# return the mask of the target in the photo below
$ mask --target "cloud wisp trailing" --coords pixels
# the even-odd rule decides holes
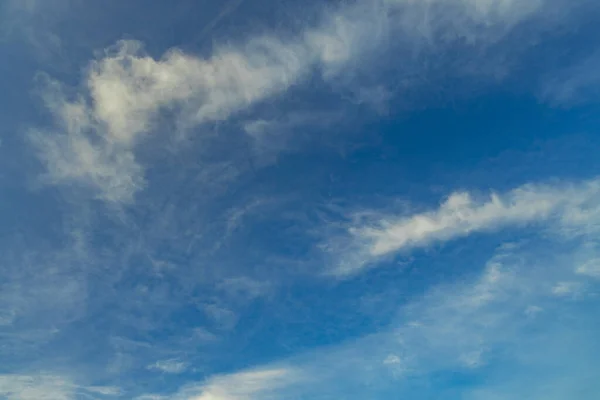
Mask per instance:
[[[406,54],[425,52],[434,57],[437,51],[457,41],[466,41],[468,46],[480,48],[489,46],[505,37],[514,27],[543,9],[541,0],[524,3],[515,1],[487,2],[469,0],[451,1],[357,1],[324,14],[320,22],[294,35],[279,34],[255,36],[240,44],[217,47],[210,56],[203,58],[174,49],[157,60],[145,54],[140,43],[133,41],[121,41],[88,66],[81,87],[73,93],[58,83],[51,80],[45,84],[45,101],[56,120],[56,133],[38,131],[30,135],[48,171],[46,178],[52,183],[75,182],[90,187],[98,197],[111,202],[132,202],[136,192],[145,187],[144,167],[138,160],[135,149],[137,145],[163,129],[165,114],[175,115],[174,124],[181,132],[211,122],[223,121],[268,99],[281,94],[315,74],[330,83],[348,81],[345,77],[357,68],[368,67],[370,53],[387,48],[392,37],[400,37],[407,42]]]
[[[60,376],[44,374],[34,375],[22,375],[12,374],[10,375],[0,375],[0,395],[6,396],[5,398],[9,400],[70,400],[74,398],[97,398],[96,395],[100,395],[104,398],[108,397],[113,398],[121,393],[117,387],[103,386],[79,386],[68,380]]]
[[[558,106],[567,107],[585,103],[589,101],[594,102],[600,92],[600,52],[595,52],[582,60],[562,70],[557,74],[555,73],[543,80],[540,90],[540,98],[554,105]]]
[[[359,221],[347,229],[346,234],[339,237],[334,236],[324,247],[327,252],[331,252],[335,261],[332,273],[340,276],[355,274],[386,257],[392,257],[400,252],[457,239],[471,234],[497,231],[504,228],[523,227],[534,224],[547,224],[562,231],[568,230],[571,225],[584,224],[594,225],[598,223],[598,210],[600,198],[600,182],[596,179],[576,184],[540,185],[526,185],[503,194],[492,193],[488,196],[479,196],[465,192],[453,192],[434,210],[403,216],[362,211],[354,219]]]

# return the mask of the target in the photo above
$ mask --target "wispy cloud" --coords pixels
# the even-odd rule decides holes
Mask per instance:
[[[599,209],[600,181],[592,180],[580,184],[526,185],[503,194],[492,193],[488,196],[480,196],[466,192],[454,192],[434,210],[403,216],[364,211],[354,217],[358,222],[349,227],[346,234],[341,237],[335,237],[329,242],[323,248],[334,256],[334,274],[349,275],[358,272],[384,257],[393,255],[401,251],[448,241],[467,236],[474,233],[490,232],[509,227],[521,227],[536,223],[549,222],[566,229],[574,224],[580,227],[596,224]]]
[[[272,163],[283,151],[293,151],[296,146],[302,147],[301,143],[307,140],[307,134],[305,133],[308,129],[322,131],[330,129],[336,125],[343,123],[343,113],[338,111],[300,111],[296,110],[276,118],[262,118],[245,121],[242,126],[243,130],[250,140],[250,145],[254,154],[257,166],[261,166]],[[362,100],[379,107],[378,98],[363,99]]]
[[[444,389],[437,388],[435,393],[430,392],[432,383],[445,374],[476,377],[484,369],[489,379],[508,382],[516,398],[528,392],[521,384],[525,378],[530,382],[543,382],[548,376],[561,371],[564,360],[561,354],[583,347],[590,349],[597,347],[593,336],[579,330],[576,324],[588,321],[588,316],[577,306],[585,304],[592,306],[597,303],[592,292],[575,297],[561,293],[557,297],[556,288],[573,288],[577,285],[598,285],[592,280],[578,275],[573,261],[590,262],[590,251],[584,247],[569,250],[566,254],[559,250],[540,255],[536,246],[508,243],[497,250],[480,272],[449,282],[433,286],[424,293],[398,306],[396,317],[387,329],[339,345],[317,349],[282,360],[281,365],[291,366],[293,373],[289,376],[276,366],[267,373],[244,372],[212,379],[200,387],[190,386],[164,399],[267,399],[305,397],[320,399],[338,398],[361,399],[367,396],[387,398],[393,396],[417,397],[444,393]],[[459,392],[466,398],[484,398],[503,391],[501,387],[476,383]],[[589,356],[571,354],[566,361],[571,368],[584,368],[591,360]],[[590,375],[570,376],[570,381],[584,386],[592,384]],[[577,393],[575,386],[565,383],[559,387],[562,394]],[[523,374],[511,374],[511,370],[528,371]],[[570,345],[572,338],[579,338],[576,346]],[[547,249],[545,241],[539,248]],[[585,399],[594,398],[591,393]]]
[[[37,376],[15,375],[0,375],[0,393],[8,399],[13,400],[73,400],[74,388],[71,383],[59,377],[51,376]]]
[[[540,95],[541,99],[553,105],[557,106],[568,107],[583,104],[589,101],[596,102],[600,93],[600,52],[597,51],[582,60],[574,62],[573,65],[553,73],[542,80],[540,91]]]
[[[9,41],[24,42],[33,50],[38,57],[46,61],[52,60],[60,51],[62,44],[61,38],[54,31],[55,26],[65,16],[65,12],[69,7],[71,0],[51,0],[47,1],[33,0],[6,0],[0,6],[0,43]]]
[[[57,132],[32,134],[32,138],[48,171],[48,178],[53,182],[74,182],[92,187],[98,196],[111,202],[131,202],[135,193],[145,186],[144,168],[137,160],[135,152],[136,145],[161,130],[159,126],[167,111],[175,114],[175,124],[181,131],[210,122],[226,120],[242,110],[246,110],[266,99],[284,92],[316,72],[329,82],[343,82],[342,76],[361,65],[369,64],[370,54],[395,36],[408,39],[410,53],[425,47],[432,49],[457,40],[466,40],[469,46],[486,46],[502,38],[517,24],[541,9],[542,0],[524,3],[515,1],[485,2],[467,0],[455,1],[382,1],[360,2],[343,6],[323,15],[321,21],[293,37],[285,34],[255,36],[240,45],[219,46],[208,58],[201,58],[173,49],[157,60],[144,53],[141,43],[123,40],[90,64],[80,91],[73,96],[64,95],[65,89],[55,82],[50,83],[46,102],[57,120]]]
[[[185,387],[175,394],[158,396],[160,395],[147,394],[136,398],[136,400],[149,400],[155,398],[169,400],[231,400],[244,399],[248,400],[269,399],[276,399],[277,390],[299,379],[295,371],[283,368],[274,368],[270,369],[259,369],[227,375],[213,377],[203,384],[195,385],[190,385]]]
[[[578,274],[590,276],[591,277],[600,278],[600,259],[592,259],[577,267],[576,271]]]
[[[188,363],[175,359],[171,359],[167,360],[162,360],[148,366],[148,369],[161,371],[162,372],[172,374],[178,374],[184,372],[188,367]]]
[[[292,33],[278,30],[234,43],[218,43],[204,56],[172,49],[157,58],[135,40],[120,41],[87,65],[78,86],[70,87],[40,73],[38,81],[44,103],[54,118],[53,125],[31,129],[29,137],[45,169],[41,181],[110,203],[110,212],[99,202],[83,202],[96,208],[79,241],[53,238],[45,248],[33,239],[18,248],[3,242],[0,260],[0,355],[7,370],[20,371],[23,364],[35,358],[35,370],[57,364],[53,371],[81,368],[73,377],[22,374],[0,375],[0,396],[13,400],[136,398],[142,381],[147,384],[138,400],[272,400],[302,398],[391,398],[407,392],[407,377],[424,382],[446,373],[475,374],[498,359],[509,364],[524,353],[510,352],[532,338],[531,331],[547,329],[558,344],[563,333],[551,329],[551,319],[578,302],[592,302],[600,267],[592,244],[600,223],[600,181],[526,185],[504,193],[453,192],[438,205],[408,213],[371,209],[353,214],[321,243],[330,259],[326,266],[335,277],[353,276],[403,252],[506,229],[533,228],[557,234],[543,244],[550,250],[526,252],[506,245],[475,274],[427,289],[423,295],[391,294],[389,326],[373,328],[372,334],[333,346],[308,351],[265,366],[215,376],[210,374],[250,366],[255,360],[236,354],[244,346],[271,346],[262,360],[288,343],[305,339],[277,336],[289,334],[285,303],[300,302],[306,287],[314,283],[311,268],[272,268],[271,259],[289,256],[300,263],[304,257],[285,241],[292,236],[309,255],[314,232],[303,231],[306,215],[263,199],[256,181],[245,182],[217,201],[213,199],[241,180],[250,148],[256,158],[270,159],[296,144],[285,135],[302,136],[307,124],[327,132],[347,117],[338,108],[314,110],[294,109],[296,100],[279,102],[285,94],[312,84],[352,103],[368,104],[381,113],[399,88],[386,86],[387,78],[372,77],[392,65],[402,88],[419,85],[418,74],[489,74],[487,69],[476,64],[485,58],[494,71],[507,67],[478,55],[495,53],[496,46],[529,21],[525,34],[535,31],[549,7],[568,12],[562,0],[376,0],[334,4]],[[584,256],[570,248],[562,254],[553,246],[565,238],[592,243]],[[301,317],[317,331],[321,329],[309,301]],[[74,229],[58,217],[51,234]],[[167,386],[192,376],[197,379],[178,390]],[[241,3],[232,0],[213,23]],[[203,151],[186,153],[182,147],[191,142]],[[191,163],[172,155],[193,153]],[[360,293],[353,280],[340,285]],[[86,376],[101,384],[85,387]],[[326,279],[327,291],[340,283]],[[100,385],[113,380],[125,388]],[[256,215],[273,217],[263,225]],[[573,81],[571,87],[585,86],[585,82]],[[256,338],[267,330],[274,336]],[[68,203],[69,212],[81,206]],[[529,46],[526,39],[514,46]],[[63,191],[47,191],[59,197]]]
[[[0,300],[3,309],[0,315],[0,336],[7,346],[0,348],[0,355],[7,357],[14,353],[18,357],[9,357],[17,363],[21,357],[29,354],[22,354],[32,346],[42,345],[55,336],[64,327],[85,314],[87,295],[87,263],[85,255],[69,249],[28,248],[23,248],[22,243],[16,242],[12,249],[3,248],[3,256],[0,260]]]
[[[106,386],[78,386],[71,381],[63,377],[48,374],[28,375],[10,374],[12,375],[0,375],[0,393],[6,400],[71,400],[84,397],[90,399],[101,399],[113,398],[121,393],[120,389],[116,387]]]

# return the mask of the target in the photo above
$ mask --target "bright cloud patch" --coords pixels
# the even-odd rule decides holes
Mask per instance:
[[[74,100],[66,96],[58,83],[51,81],[45,101],[57,120],[60,133],[49,136],[41,133],[33,134],[32,139],[48,169],[50,182],[74,181],[90,185],[98,191],[101,198],[115,202],[131,202],[135,193],[145,186],[143,168],[136,159],[134,148],[147,135],[162,128],[157,126],[161,111],[176,110],[176,129],[186,129],[206,123],[225,120],[233,114],[274,96],[320,72],[325,81],[340,79],[345,70],[367,62],[362,58],[392,39],[395,35],[408,36],[415,41],[406,51],[418,51],[421,46],[448,46],[447,35],[456,35],[474,46],[487,46],[502,38],[517,23],[532,14],[542,5],[541,1],[528,2],[526,7],[517,2],[430,1],[421,3],[398,1],[378,1],[372,4],[360,2],[346,6],[324,16],[319,24],[305,27],[301,35],[284,39],[275,35],[255,36],[238,46],[223,46],[205,59],[173,49],[157,60],[143,53],[141,44],[134,41],[121,41],[88,67],[82,93],[76,94]]]
[[[377,217],[372,221],[366,221],[364,226],[356,226],[349,229],[349,244],[344,244],[342,248],[357,249],[353,255],[342,254],[342,260],[335,272],[341,274],[347,274],[355,272],[381,257],[407,249],[426,246],[432,243],[446,241],[466,236],[473,233],[488,232],[511,226],[523,227],[535,223],[547,222],[559,229],[566,229],[573,224],[598,225],[600,183],[595,180],[576,185],[559,185],[555,186],[529,185],[518,188],[503,195],[493,193],[478,200],[472,195],[466,192],[452,193],[436,210],[405,217],[395,217],[391,215]]]
[[[192,385],[184,388],[179,392],[171,396],[164,396],[147,394],[136,398],[136,400],[167,399],[222,400],[255,399],[276,398],[273,393],[279,388],[284,387],[295,379],[292,371],[284,369],[266,369],[260,370],[236,373],[236,374],[214,377],[206,383],[201,385]]]

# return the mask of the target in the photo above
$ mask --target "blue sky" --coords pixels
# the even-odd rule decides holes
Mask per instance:
[[[600,344],[600,162],[600,6],[595,0],[516,0],[192,1],[3,0],[0,9],[0,399],[12,400],[132,399],[137,400],[414,399],[498,400],[503,399],[597,399]]]

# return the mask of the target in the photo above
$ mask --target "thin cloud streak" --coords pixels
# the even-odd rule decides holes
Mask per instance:
[[[569,67],[545,77],[542,81],[539,96],[542,100],[556,106],[567,108],[583,104],[590,101],[595,102],[600,92],[600,52],[596,51],[595,53]]]
[[[486,198],[480,198],[467,192],[454,192],[440,205],[438,209],[406,216],[382,215],[375,212],[363,211],[355,218],[358,222],[349,227],[341,237],[332,236],[322,247],[334,258],[332,274],[340,276],[352,275],[360,272],[386,257],[392,257],[399,252],[454,240],[475,233],[491,232],[510,227],[521,227],[538,223],[550,223],[560,231],[567,231],[571,225],[592,227],[594,223],[600,222],[597,217],[600,209],[600,180],[595,179],[578,184],[525,185],[503,194],[493,193]]]
[[[114,398],[120,395],[121,391],[118,387],[108,386],[81,386],[77,385],[70,380],[62,376],[47,374],[25,375],[27,374],[12,374],[0,375],[0,393],[6,400],[72,400],[77,398],[96,399]]]

